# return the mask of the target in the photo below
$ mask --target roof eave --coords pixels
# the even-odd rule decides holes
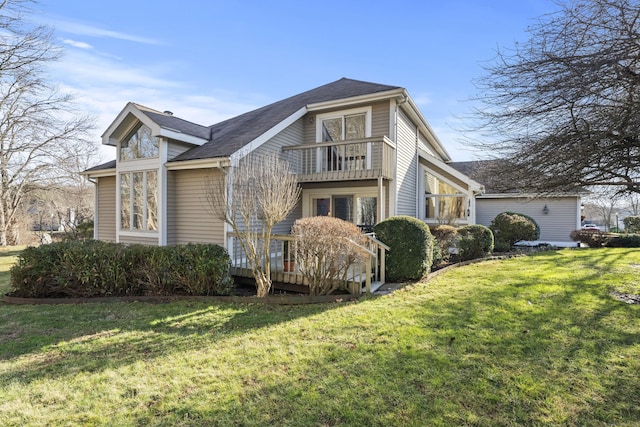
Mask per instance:
[[[80,172],[79,174],[87,177],[88,178],[96,178],[114,176],[116,175],[116,168],[109,168],[111,169],[107,169],[93,170],[95,171],[88,170]]]
[[[246,156],[255,150],[302,117],[307,113],[308,107],[304,106],[295,112],[283,120],[282,120],[265,132],[235,152],[231,154],[230,158],[232,162],[236,162],[237,160]]]
[[[342,107],[349,104],[355,104],[371,102],[388,99],[401,96],[407,92],[403,87],[385,91],[345,98],[337,99],[322,102],[307,104],[307,111],[314,111],[333,108]]]
[[[215,158],[209,158],[189,160],[175,161],[174,162],[170,161],[166,163],[166,170],[182,170],[193,169],[214,168],[218,168],[230,166],[230,157],[217,157]]]
[[[113,134],[130,113],[151,129],[153,136],[163,137],[199,146],[207,142],[207,140],[196,136],[187,134],[171,128],[161,126],[145,113],[145,109],[138,105],[132,102],[128,102],[127,104],[101,136],[103,146],[104,145],[117,146],[118,140],[112,137]]]
[[[430,162],[453,176],[458,179],[468,184],[470,190],[477,194],[481,194],[485,192],[484,186],[446,163],[443,161],[421,149],[418,149],[419,156]]]

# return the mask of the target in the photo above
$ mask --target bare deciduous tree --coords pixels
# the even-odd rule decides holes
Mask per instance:
[[[603,223],[605,230],[603,231],[611,231],[617,212],[620,210],[619,206],[622,199],[623,199],[622,195],[618,192],[616,187],[598,187],[596,191],[592,192],[585,200],[585,210]],[[614,226],[616,229],[620,225],[616,224]]]
[[[640,192],[640,4],[630,0],[566,0],[559,12],[541,17],[528,31],[531,39],[508,50],[499,50],[496,59],[486,67],[487,74],[478,81],[479,94],[476,99],[482,105],[474,111],[483,140],[469,143],[491,153],[505,161],[493,163],[494,171],[508,177],[526,190],[544,192],[573,190],[578,186],[607,185],[616,187],[618,192]]]
[[[205,184],[205,190],[211,211],[216,218],[227,222],[236,234],[256,281],[257,295],[263,297],[269,294],[271,286],[271,268],[270,261],[271,233],[274,226],[285,219],[297,204],[300,194],[296,176],[291,171],[288,164],[275,154],[262,156],[250,155],[241,160],[238,165],[225,170],[225,180],[208,179]]]
[[[27,6],[33,2],[26,0],[5,0],[0,2],[0,245],[5,246],[10,243],[11,229],[16,225],[18,212],[25,197],[29,192],[44,188],[68,177],[61,165],[65,164],[78,150],[96,149],[91,144],[83,139],[93,124],[89,118],[74,111],[70,95],[59,92],[56,87],[46,80],[46,66],[60,57],[60,49],[53,43],[51,31],[43,27],[30,28],[23,16],[28,12]]]

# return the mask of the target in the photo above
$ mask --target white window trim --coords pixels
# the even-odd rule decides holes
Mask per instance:
[[[370,138],[372,135],[372,107],[370,106],[345,110],[340,110],[327,113],[317,114],[316,117],[316,143],[323,143],[323,137],[322,124],[323,120],[339,118],[343,118],[346,116],[365,113],[365,138]],[[366,169],[371,169],[371,155],[372,157],[371,143],[367,143],[366,154]],[[322,158],[320,150],[319,148],[316,158],[316,171],[319,172],[322,170]]]
[[[117,152],[117,162],[128,163],[140,161],[151,160],[155,160],[157,161],[160,156],[160,147],[162,143],[162,138],[161,138],[152,134],[152,138],[155,138],[158,144],[158,155],[151,157],[146,157],[131,159],[121,159],[121,146],[122,142],[129,139],[133,137],[133,134],[138,132],[139,129],[143,126],[151,127],[141,122],[135,124],[127,131],[123,140],[119,141],[116,148]]]
[[[426,201],[425,186],[425,174],[428,173],[432,175],[438,179],[460,191],[461,196],[465,198],[466,205],[465,210],[469,210],[469,212],[465,212],[465,219],[460,218],[456,219],[459,223],[466,224],[470,223],[470,219],[472,214],[471,200],[473,196],[470,192],[454,182],[437,173],[423,165],[420,165],[421,176],[419,192],[420,204],[419,216],[426,222],[434,222],[438,221],[439,217],[426,217],[426,209],[425,205]],[[455,194],[432,194],[431,197],[437,197],[441,196],[450,197],[455,197]]]
[[[325,189],[303,189],[303,193],[302,197],[303,203],[303,217],[309,217],[313,216],[313,199],[328,198],[332,201],[333,196],[353,196],[355,199],[359,197],[375,197],[379,206],[381,202],[379,197],[377,188],[353,187],[344,187],[346,188]],[[357,204],[354,202],[354,208],[353,217],[357,218]],[[380,209],[378,208],[377,216],[379,216]]]
[[[121,198],[122,194],[120,184],[122,174],[129,174],[130,178],[130,194],[129,201],[130,223],[133,224],[133,174],[138,172],[143,173],[144,185],[144,192],[143,196],[144,204],[144,215],[143,215],[145,226],[148,218],[147,203],[148,205],[148,191],[147,178],[148,172],[156,172],[156,183],[157,191],[160,192],[159,186],[160,182],[160,177],[158,169],[152,168],[151,169],[135,170],[126,170],[118,173],[118,189],[117,187],[119,204],[118,215],[118,229],[121,235],[134,236],[145,236],[149,237],[154,236],[158,236],[160,232],[160,220],[159,216],[161,209],[159,205],[160,199],[158,203],[156,215],[158,222],[156,230],[142,230],[130,228],[128,229],[122,229],[122,209],[121,211],[122,202]]]
[[[159,198],[158,203],[160,204],[164,189],[160,187],[161,183],[160,181],[161,171],[159,158],[147,158],[123,162],[117,161],[116,174],[116,242],[120,242],[120,236],[129,237],[152,238],[158,238],[164,226],[165,218],[164,212],[160,212],[161,207],[158,205],[158,230],[123,230],[121,220],[122,205],[121,194],[121,174],[126,173],[155,170],[158,174],[158,186]]]

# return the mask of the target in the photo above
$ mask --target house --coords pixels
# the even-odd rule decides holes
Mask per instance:
[[[494,172],[490,178],[483,173],[483,165],[489,161],[471,161],[467,162],[450,162],[449,165],[463,174],[472,177],[483,184],[485,188],[485,192],[476,196],[476,223],[489,226],[494,218],[500,213],[508,211],[528,215],[536,221],[540,228],[540,240],[533,242],[525,242],[529,245],[535,245],[545,243],[561,247],[575,247],[576,243],[569,237],[572,231],[581,228],[581,193],[577,191],[542,195],[522,193],[516,190],[496,190],[493,185],[496,178],[502,179],[503,184],[506,177],[496,177]]]
[[[108,241],[162,245],[203,242],[229,246],[229,228],[210,214],[204,193],[205,179],[224,180],[224,170],[250,154],[279,153],[289,161],[297,176],[303,193],[298,206],[274,231],[287,234],[296,218],[329,214],[351,222],[366,230],[385,218],[396,215],[408,215],[433,223],[445,221],[461,225],[476,223],[476,198],[483,190],[481,185],[450,165],[451,159],[405,88],[344,78],[210,126],[202,125],[133,103],[127,104],[103,134],[102,143],[117,148],[117,159],[84,171],[96,186],[95,238]]]

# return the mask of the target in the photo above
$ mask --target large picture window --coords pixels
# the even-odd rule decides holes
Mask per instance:
[[[120,143],[119,156],[119,160],[122,161],[151,158],[158,157],[159,149],[159,143],[157,137],[152,136],[152,131],[147,125],[140,124]]]
[[[425,207],[425,218],[427,219],[451,221],[456,220],[466,219],[468,214],[467,209],[467,196],[460,190],[438,177],[426,171],[424,175]]]
[[[157,171],[153,170],[138,171],[123,173],[120,176],[121,217],[120,226],[121,230],[125,231],[129,230],[154,231],[158,229],[157,217],[158,211],[158,182]]]

